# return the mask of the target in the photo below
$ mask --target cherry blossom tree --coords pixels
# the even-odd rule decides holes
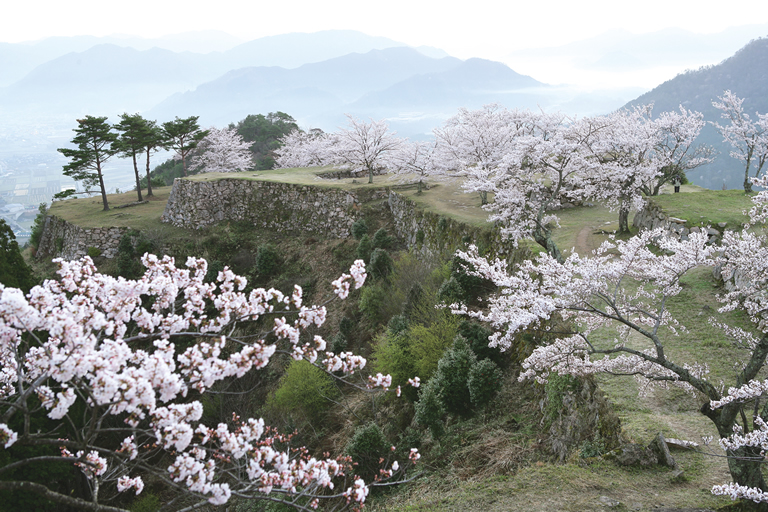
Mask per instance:
[[[752,182],[750,178],[750,170],[754,168],[753,177],[760,177],[768,157],[768,114],[756,113],[756,119],[752,120],[749,115],[745,113],[742,105],[744,100],[738,97],[728,89],[719,100],[712,103],[714,107],[722,111],[721,116],[728,124],[713,123],[721,133],[725,142],[729,143],[733,149],[730,156],[744,162],[745,168],[744,190],[748,193],[752,191]]]
[[[232,497],[280,501],[308,511],[323,502],[357,505],[364,503],[370,484],[355,476],[348,458],[315,458],[304,449],[290,447],[290,436],[281,435],[258,419],[233,417],[228,423],[203,425],[201,396],[216,384],[264,367],[279,352],[311,362],[333,375],[360,373],[367,361],[351,353],[329,353],[321,336],[310,336],[304,331],[325,323],[326,306],[304,306],[300,286],[289,297],[276,290],[256,289],[245,295],[245,279],[224,268],[214,283],[205,282],[206,260],[188,258],[185,269],[176,267],[173,258],[144,255],[145,275],[135,282],[98,273],[90,258],[72,262],[57,260],[59,279],[47,281],[25,296],[20,290],[0,286],[0,450],[25,454],[0,468],[0,490],[33,492],[59,504],[95,511],[123,510],[108,503],[120,492],[141,493],[146,479],[170,489],[177,497],[166,507],[188,510],[225,503]],[[81,473],[89,486],[86,495],[60,491],[44,482],[18,479],[19,473],[52,464],[65,464]],[[366,277],[363,261],[358,261],[332,285],[335,294],[344,299],[352,286],[359,289]],[[381,470],[378,483],[400,476],[406,465],[394,462]],[[242,334],[258,319],[270,326],[262,335]],[[368,378],[368,386],[389,387],[392,378],[380,374]],[[414,449],[408,457],[415,462],[419,455]],[[37,452],[24,451],[25,447],[37,447]]]
[[[418,189],[417,193],[421,195],[423,188],[423,181],[426,176],[433,176],[444,175],[443,169],[438,163],[436,157],[436,141],[415,141],[405,140],[400,145],[391,159],[390,170],[395,176],[418,177]]]
[[[191,162],[191,167],[196,168],[200,172],[229,172],[246,171],[253,167],[253,161],[249,143],[240,136],[234,128],[217,129],[212,126],[197,146],[198,152]]]
[[[373,183],[373,175],[388,167],[394,153],[403,141],[390,131],[385,121],[375,121],[365,122],[357,119],[347,113],[348,127],[332,134],[332,143],[329,149],[329,161],[339,168],[349,169],[354,172],[366,172],[368,176],[368,183]]]
[[[666,163],[655,150],[659,133],[651,117],[652,106],[642,106],[629,110],[620,110],[608,116],[598,118],[593,122],[602,126],[593,142],[586,149],[594,155],[594,164],[584,170],[584,179],[585,196],[601,200],[610,209],[619,213],[619,233],[629,233],[629,215],[631,210],[640,208],[646,203],[642,193],[658,177]]]
[[[660,160],[667,163],[661,168],[656,179],[643,189],[646,195],[658,195],[662,185],[672,182],[677,177],[682,177],[687,171],[712,162],[716,153],[713,147],[703,144],[694,144],[705,124],[702,113],[685,109],[681,104],[679,112],[673,111],[663,112],[653,121],[657,131],[654,152]]]
[[[515,243],[522,238],[531,238],[557,260],[562,262],[562,254],[552,237],[552,227],[557,225],[559,218],[552,212],[560,207],[563,198],[582,199],[591,191],[585,185],[584,177],[588,168],[598,163],[592,151],[587,151],[592,141],[605,126],[588,118],[575,120],[559,113],[551,114],[529,114],[530,128],[523,134],[514,138],[514,142],[500,162],[496,181],[493,185],[496,200],[485,208],[492,211],[489,220],[499,224],[501,232]]]
[[[581,376],[599,373],[611,375],[633,375],[647,386],[679,386],[703,400],[701,411],[715,426],[727,455],[730,472],[735,483],[716,487],[712,492],[768,502],[768,490],[760,469],[768,443],[768,407],[760,408],[760,399],[768,390],[768,381],[756,381],[764,369],[768,350],[768,237],[759,231],[726,232],[721,247],[709,245],[705,233],[691,233],[687,240],[675,240],[660,229],[642,232],[626,241],[608,241],[590,256],[571,255],[562,262],[548,253],[509,269],[504,261],[489,261],[479,256],[475,248],[459,254],[479,275],[492,281],[500,288],[481,311],[454,304],[454,312],[488,322],[498,331],[489,338],[490,346],[506,350],[514,344],[516,335],[526,329],[543,328],[546,321],[556,316],[569,326],[554,335],[552,341],[536,348],[523,363],[522,379],[546,380],[551,373]],[[736,360],[733,386],[726,394],[721,383],[709,379],[707,361],[678,361],[669,350],[669,342],[684,326],[669,310],[668,301],[683,290],[681,279],[699,266],[719,268],[725,280],[736,274],[731,290],[722,297],[724,311],[740,308],[748,314],[754,325],[754,333],[722,325],[725,334],[740,349],[741,357]],[[762,222],[767,216],[768,193],[761,192],[752,211],[753,222]],[[605,337],[606,330],[617,333],[612,340]]]
[[[516,138],[530,131],[532,115],[529,111],[510,111],[497,104],[489,104],[477,110],[460,109],[457,115],[447,120],[442,128],[434,130],[437,146],[436,151],[439,161],[443,168],[451,169],[465,177],[462,187],[468,192],[477,192],[480,196],[482,205],[488,204],[488,193],[494,193],[498,184],[505,174],[507,169],[501,166],[504,157],[509,153]]]
[[[330,149],[333,143],[333,139],[320,129],[313,129],[306,132],[296,129],[280,139],[280,148],[274,151],[277,156],[276,163],[276,168],[294,168],[323,166],[330,164]]]

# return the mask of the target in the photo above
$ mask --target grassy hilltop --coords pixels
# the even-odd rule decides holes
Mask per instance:
[[[725,459],[693,450],[672,452],[682,473],[660,466],[645,468],[620,466],[604,453],[597,442],[573,446],[562,459],[551,451],[552,429],[560,412],[548,404],[568,394],[568,386],[557,388],[517,382],[516,354],[507,354],[502,389],[490,403],[467,418],[448,416],[444,434],[439,440],[412,422],[413,404],[381,399],[372,411],[369,399],[347,389],[331,403],[315,397],[297,397],[319,407],[311,419],[301,407],[279,399],[289,361],[285,360],[269,368],[260,391],[249,394],[248,403],[213,403],[206,414],[216,415],[235,407],[260,415],[282,428],[308,428],[312,431],[298,439],[314,450],[344,451],[358,427],[375,421],[390,443],[419,444],[423,456],[422,475],[411,483],[383,492],[371,493],[369,508],[375,511],[550,511],[714,509],[728,505],[729,501],[710,494],[711,485],[730,481]],[[277,233],[265,233],[241,224],[191,232],[161,223],[159,219],[172,188],[159,188],[150,202],[125,208],[114,208],[135,201],[135,193],[109,195],[111,210],[103,213],[97,198],[56,202],[49,213],[84,227],[128,226],[178,251],[177,260],[185,253],[230,265],[258,285],[284,287],[299,281],[315,300],[322,298],[327,284],[360,251],[358,241],[284,238]],[[422,296],[434,301],[442,282],[451,274],[450,262],[419,262],[394,240],[386,249],[395,263],[387,278],[374,278],[328,321],[331,330],[323,335],[370,358],[374,370],[381,363],[390,317],[405,314],[402,305],[412,300],[413,281],[421,282]],[[701,442],[701,436],[716,434],[710,422],[698,412],[702,400],[675,389],[644,392],[633,379],[600,377],[596,382],[607,398],[611,414],[621,419],[621,439],[647,445],[659,431],[670,438]],[[743,327],[747,321],[740,312],[718,313],[716,295],[721,290],[709,269],[702,269],[686,278],[683,291],[668,306],[688,329],[669,341],[667,351],[680,359],[694,361],[703,354],[716,363],[709,369],[714,376],[732,374],[731,361],[740,355],[708,321],[709,317]],[[684,185],[682,194],[663,194],[652,200],[672,216],[688,220],[689,225],[740,225],[745,219],[742,212],[752,204],[743,192],[706,190]],[[572,248],[583,255],[600,245],[618,226],[618,214],[598,205],[560,210],[561,225],[555,239],[567,254]],[[463,193],[457,183],[437,184],[418,196],[414,187],[399,190],[427,210],[478,226],[486,225],[487,212],[480,208],[477,195]],[[325,187],[351,188],[369,186],[349,179],[333,181],[319,179],[313,170],[283,170],[267,172],[193,176],[192,181],[230,178],[270,180]],[[417,327],[431,337],[440,327],[453,333],[459,323],[424,299],[410,313],[411,331]],[[363,207],[370,237],[378,228],[391,229],[392,223],[378,206]],[[276,249],[275,266],[268,272],[258,266],[258,258],[267,244]],[[375,177],[374,187],[396,185],[384,177]],[[432,349],[442,351],[452,340],[438,340]],[[100,261],[106,270],[115,272],[114,263]],[[718,446],[709,446],[705,451],[722,454]]]

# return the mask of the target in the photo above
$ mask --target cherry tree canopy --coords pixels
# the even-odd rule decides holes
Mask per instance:
[[[211,127],[204,138],[198,143],[196,157],[192,159],[191,166],[202,172],[229,172],[246,171],[253,167],[253,161],[249,143],[240,136],[234,128],[228,128],[218,129]]]
[[[743,105],[744,98],[739,98],[729,90],[726,90],[720,100],[713,102],[713,106],[722,111],[721,117],[729,123],[725,125],[714,123],[721,133],[725,142],[729,143],[733,149],[729,155],[743,162],[745,166],[744,190],[749,193],[752,189],[752,182],[750,178],[750,169],[754,169],[753,177],[759,177],[768,158],[768,113],[764,114],[756,113],[757,120],[752,120],[748,114],[744,112]]]
[[[614,375],[634,375],[648,385],[678,385],[702,399],[702,413],[714,423],[728,456],[730,471],[735,483],[716,487],[712,492],[768,502],[768,490],[760,469],[763,451],[768,447],[768,408],[760,409],[757,402],[768,390],[768,381],[755,381],[768,358],[768,299],[768,236],[750,231],[725,233],[722,247],[710,246],[704,233],[691,233],[686,241],[669,238],[663,230],[643,231],[627,241],[608,241],[590,256],[571,255],[562,262],[548,253],[521,263],[518,269],[509,269],[503,261],[489,261],[479,256],[475,248],[459,254],[479,275],[495,283],[500,290],[481,311],[454,304],[453,311],[489,322],[499,331],[490,338],[490,346],[508,349],[522,330],[544,328],[545,322],[556,316],[570,326],[533,352],[524,362],[521,379],[545,380],[552,372],[577,376],[599,373]],[[749,314],[755,329],[754,333],[721,325],[724,335],[733,340],[743,356],[736,363],[733,387],[725,393],[720,384],[709,379],[707,360],[680,362],[670,355],[668,341],[685,327],[668,309],[668,300],[682,291],[681,279],[700,265],[719,268],[725,280],[736,274],[732,289],[723,296],[723,310],[739,308]],[[752,211],[753,222],[760,222],[767,217],[768,192],[761,192]],[[617,334],[612,340],[604,336],[606,327]]]
[[[206,426],[200,421],[204,410],[199,396],[220,381],[239,378],[251,370],[263,368],[274,354],[284,352],[299,360],[303,358],[329,372],[353,373],[365,367],[366,359],[349,353],[326,352],[326,342],[319,336],[301,336],[306,329],[324,324],[326,307],[304,305],[300,286],[289,297],[276,290],[256,289],[245,295],[245,279],[224,268],[214,283],[205,282],[206,260],[188,258],[185,269],[176,267],[173,258],[144,255],[145,275],[136,282],[99,274],[89,258],[72,262],[58,261],[60,279],[32,289],[27,297],[18,289],[0,287],[0,448],[13,451],[16,447],[49,447],[60,452],[20,457],[0,469],[0,489],[32,491],[56,502],[88,510],[120,510],[106,504],[117,492],[142,491],[146,477],[175,491],[176,496],[193,501],[192,509],[206,503],[225,504],[231,496],[289,502],[297,506],[315,507],[322,501],[362,504],[368,492],[368,485],[355,476],[349,459],[314,458],[306,450],[288,449],[289,436],[281,436],[259,419],[233,417],[232,422]],[[53,463],[68,464],[84,473],[90,489],[90,499],[70,496],[36,481],[18,480],[16,471]],[[345,299],[352,285],[359,289],[366,277],[363,261],[358,261],[332,285],[336,295]],[[261,336],[240,335],[243,326],[267,317],[272,323]],[[380,374],[368,378],[368,386],[389,387],[392,378]],[[380,472],[381,479],[389,479],[405,467],[395,462]],[[271,334],[276,342],[265,342],[265,334]],[[419,454],[412,450],[410,458],[416,460]]]

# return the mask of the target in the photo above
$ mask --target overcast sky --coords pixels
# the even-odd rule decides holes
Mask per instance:
[[[4,2],[0,19],[0,42],[21,42],[57,35],[96,35],[127,34],[152,37],[188,31],[213,29],[225,31],[246,40],[289,32],[311,32],[329,29],[354,29],[371,35],[384,36],[413,45],[428,45],[438,47],[459,58],[478,57],[493,58],[515,49],[555,46],[587,38],[611,29],[624,29],[634,33],[646,33],[669,27],[677,27],[700,33],[714,33],[733,26],[768,22],[768,3],[764,0],[699,0],[695,1],[655,0],[628,3],[615,0],[565,0],[533,1],[465,0],[457,3],[446,0],[388,0],[376,3],[357,0],[292,0],[266,1],[218,0],[214,2],[197,0],[133,0],[129,2],[105,2],[101,0],[25,0]]]

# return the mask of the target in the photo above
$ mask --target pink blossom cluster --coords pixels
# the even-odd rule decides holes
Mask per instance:
[[[303,343],[302,331],[324,325],[327,313],[324,306],[305,306],[298,285],[289,297],[277,290],[256,289],[245,295],[246,280],[224,268],[213,283],[204,282],[208,264],[202,259],[188,258],[185,269],[176,267],[173,258],[145,255],[142,260],[147,269],[143,277],[135,281],[99,274],[89,257],[73,262],[58,260],[60,279],[34,288],[28,295],[0,285],[0,401],[7,418],[25,408],[30,396],[36,396],[52,420],[65,419],[78,400],[88,406],[82,440],[60,439],[58,433],[16,432],[0,422],[0,447],[52,436],[62,447],[62,454],[94,481],[114,481],[119,492],[134,488],[138,495],[144,487],[143,479],[124,474],[132,470],[153,472],[154,478],[184,487],[189,492],[215,505],[225,503],[233,493],[272,492],[311,494],[320,489],[334,489],[334,479],[348,475],[349,464],[335,459],[315,459],[304,452],[278,448],[287,441],[265,426],[262,419],[237,420],[234,431],[225,422],[211,428],[200,422],[204,406],[189,393],[203,393],[223,379],[240,377],[252,369],[263,368],[283,343],[294,358],[303,358],[331,372],[351,373],[364,368],[367,360],[351,353],[326,352],[326,343],[319,335]],[[235,336],[236,326],[267,316],[274,317],[272,332],[278,342]],[[346,296],[352,281],[357,289],[366,281],[365,266],[360,259],[333,286],[339,296]],[[360,479],[342,496],[361,504],[369,492],[367,485]],[[101,430],[105,415],[122,417],[125,427]],[[152,467],[162,451],[172,455],[174,462],[165,469]],[[390,376],[377,375],[373,381],[384,388],[392,384]],[[182,351],[175,343],[180,338],[196,340]],[[123,430],[128,434],[118,445],[112,445],[116,432]],[[242,481],[230,477],[239,474],[246,475]],[[320,493],[317,500],[333,496]]]

